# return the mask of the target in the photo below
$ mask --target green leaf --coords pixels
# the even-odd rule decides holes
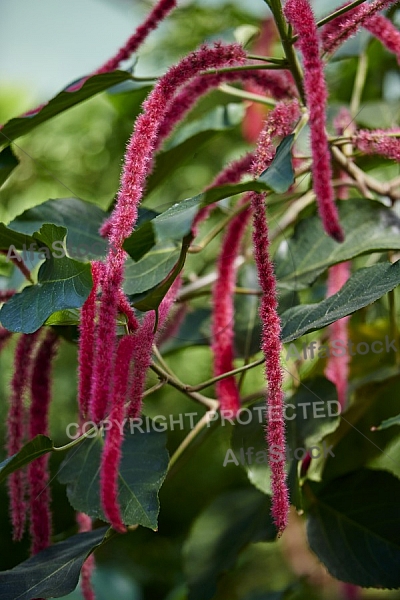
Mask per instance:
[[[8,229],[37,238],[35,234],[45,223],[50,223],[67,228],[67,235],[66,246],[69,257],[85,262],[105,256],[107,243],[99,234],[99,228],[107,217],[107,213],[97,206],[77,198],[64,198],[53,200],[49,200],[24,212],[9,223]]]
[[[7,144],[12,141],[32,131],[34,128],[59,114],[107,89],[124,81],[131,79],[131,75],[124,71],[113,71],[113,72],[90,76],[80,89],[72,92],[64,90],[49,101],[46,105],[33,115],[24,117],[13,118],[4,125],[0,132],[0,141]]]
[[[58,259],[51,255],[41,266],[38,273],[38,283],[24,288],[20,293],[14,295],[0,310],[0,319],[4,327],[12,332],[32,333],[41,327],[54,312],[65,309],[80,308],[87,298],[93,285],[90,264],[83,264],[66,257]]]
[[[400,282],[400,262],[392,263],[379,263],[371,267],[361,269],[352,275],[352,276],[339,292],[317,304],[296,306],[286,311],[281,315],[282,329],[282,342],[288,343],[307,333],[320,329],[341,318],[353,313],[359,309],[372,303],[396,287]]]
[[[9,250],[12,245],[18,250],[22,250],[24,249],[29,250],[29,245],[37,242],[34,238],[28,235],[22,234],[12,230],[2,223],[0,223],[0,250]]]
[[[226,492],[213,501],[196,520],[184,547],[184,562],[189,588],[188,600],[208,600],[214,597],[217,587],[217,581],[220,574],[234,565],[239,554],[246,545],[252,542],[274,540],[277,532],[272,522],[270,501],[269,497],[254,489],[250,488]]]
[[[128,260],[126,264],[124,287],[124,291],[129,295],[140,294],[157,286],[160,282],[164,280],[176,264],[180,254],[179,244],[172,241],[170,242],[159,242],[142,258],[137,262]]]
[[[0,186],[2,186],[8,178],[14,169],[18,166],[19,162],[17,158],[10,147],[6,147],[0,154]]]
[[[0,482],[7,478],[11,473],[23,467],[42,455],[53,451],[54,447],[51,439],[43,435],[38,435],[22,447],[18,453],[6,459],[0,463]]]
[[[285,193],[294,182],[295,180],[293,167],[291,157],[291,152],[295,139],[294,134],[291,134],[282,140],[282,141],[278,147],[275,157],[271,164],[260,176],[258,180],[265,183],[273,190],[277,193]]]
[[[319,216],[308,217],[300,221],[296,228],[293,236],[279,249],[276,258],[276,273],[279,287],[298,290],[308,287],[323,272],[330,266],[370,252],[400,249],[400,238],[399,233],[400,221],[394,212],[377,202],[364,199],[352,199],[338,204],[340,220],[345,233],[345,239],[343,243],[338,243],[324,233]]]
[[[202,118],[188,123],[179,129],[167,143],[164,150],[157,156],[155,168],[149,179],[146,188],[148,194],[162,183],[171,173],[191,159],[199,150],[203,146],[219,133],[228,130],[232,129],[241,123],[244,112],[242,105],[236,103],[232,103],[225,106],[219,106],[206,113]]]
[[[140,430],[137,423],[133,423],[131,432],[128,426],[125,430],[125,437],[122,449],[122,458],[119,473],[119,494],[118,498],[121,509],[122,520],[127,525],[133,525],[138,524],[156,530],[159,508],[158,493],[166,475],[168,464],[168,454],[165,448],[166,442],[166,434],[155,431],[151,426]],[[100,434],[94,437],[85,439],[78,447],[71,450],[60,467],[59,476],[60,483],[67,484],[67,496],[74,509],[88,514],[92,517],[107,521],[102,510],[99,487],[100,483],[99,474],[103,442]]]
[[[374,430],[378,430],[377,431],[386,429],[391,427],[395,425],[400,425],[400,414],[388,419],[383,421],[378,427],[374,428]]]
[[[78,584],[80,571],[84,562],[89,555],[106,540],[106,526],[93,531],[75,535],[63,541],[49,547],[10,570],[0,572],[0,600],[29,600],[40,597],[53,598],[63,597],[74,590]]]
[[[400,518],[397,501],[400,497],[400,481],[388,472],[362,469],[330,482],[326,485],[307,481],[303,488],[309,504],[307,516],[307,536],[311,548],[335,578],[350,583],[364,587],[387,588],[391,589],[400,587]]]

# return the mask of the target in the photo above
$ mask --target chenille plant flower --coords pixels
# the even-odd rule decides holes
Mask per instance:
[[[399,318],[399,189],[400,131],[390,99],[394,57],[371,73],[373,44],[357,56],[329,64],[336,50],[363,27],[384,45],[373,66],[390,52],[399,60],[400,36],[395,24],[396,2],[387,0],[353,1],[316,21],[311,0],[268,0],[261,34],[254,44],[221,42],[206,29],[217,16],[219,34],[240,20],[234,39],[249,39],[256,33],[245,3],[234,12],[179,5],[179,0],[157,0],[144,21],[114,56],[52,100],[1,126],[0,180],[11,222],[0,224],[0,354],[5,366],[13,360],[5,434],[7,457],[0,465],[0,480],[8,476],[9,510],[14,542],[22,540],[29,521],[30,558],[22,565],[0,572],[0,596],[7,600],[66,596],[81,582],[84,600],[96,600],[92,582],[95,550],[103,545],[99,575],[111,556],[123,573],[132,574],[142,598],[186,596],[192,600],[271,594],[255,566],[271,559],[263,543],[284,536],[276,581],[291,581],[290,588],[272,591],[280,596],[314,594],[313,575],[295,582],[294,572],[284,573],[293,538],[306,534],[312,551],[340,583],[331,584],[328,596],[359,597],[359,587],[400,588],[398,540],[400,485],[391,458],[398,439]],[[82,165],[95,165],[85,181],[91,202],[78,198],[39,199],[37,204],[16,217],[12,212],[26,201],[25,188],[33,179],[26,165],[39,149],[51,147],[51,127],[43,145],[26,135],[20,145],[6,146],[44,122],[107,87],[102,128],[82,143]],[[172,63],[158,76],[142,62],[141,44],[175,8],[162,42],[163,62]],[[103,197],[96,176],[122,161],[120,180]],[[320,340],[341,341],[341,355],[319,356]],[[68,135],[57,153],[74,182]],[[283,347],[290,343],[296,354],[290,372],[284,366]],[[91,243],[89,256],[72,256],[73,245]],[[122,76],[111,74],[134,54],[134,66]],[[70,393],[71,361],[77,368],[77,389]],[[82,133],[96,126],[96,102]],[[346,348],[357,339],[358,356],[351,362]],[[346,69],[345,83],[355,74],[352,91],[337,81]],[[52,250],[61,238],[65,252],[61,258]],[[46,249],[26,260],[26,247]],[[307,533],[296,523],[305,512]],[[243,575],[251,562],[251,588]],[[195,15],[183,30],[175,31],[189,15]],[[339,403],[326,393],[335,385]],[[313,334],[309,352],[302,336]],[[192,51],[194,38],[208,41]],[[53,387],[53,363],[60,347]],[[332,415],[332,404],[339,405],[340,414]]]

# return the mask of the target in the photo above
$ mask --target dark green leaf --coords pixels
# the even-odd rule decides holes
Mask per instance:
[[[87,298],[93,285],[90,264],[83,264],[66,257],[56,259],[51,255],[40,267],[38,275],[38,284],[24,288],[20,293],[14,295],[2,308],[0,312],[0,319],[4,327],[14,332],[31,333],[39,329],[54,312],[61,310],[81,307]]]
[[[327,485],[307,481],[303,488],[309,504],[307,524],[307,535],[311,548],[335,578],[350,583],[364,587],[400,588],[400,516],[398,506],[400,495],[400,481],[388,472],[362,469],[332,481]]]
[[[33,115],[25,117],[20,117],[12,119],[6,123],[0,131],[0,141],[7,144],[23,135],[27,134],[40,124],[49,120],[57,115],[107,89],[131,78],[129,73],[122,71],[113,71],[113,72],[90,76],[80,89],[72,92],[66,91],[62,91],[52,99],[41,109]]]
[[[43,435],[39,435],[24,445],[24,446],[18,453],[4,460],[0,465],[0,482],[7,478],[9,474],[21,468],[41,456],[52,451],[54,447],[51,439]]]
[[[124,291],[129,295],[139,294],[153,288],[166,278],[178,261],[180,253],[179,243],[171,241],[172,242],[161,242],[156,244],[151,251],[146,254],[137,263],[129,259],[126,264],[124,287]]]
[[[352,199],[338,204],[340,220],[345,233],[345,239],[343,243],[338,243],[324,233],[320,218],[317,215],[301,220],[295,229],[293,237],[286,241],[283,249],[278,251],[276,258],[276,274],[279,286],[288,289],[302,289],[308,287],[324,271],[331,265],[351,259],[362,254],[383,250],[400,250],[400,237],[399,233],[400,221],[394,212],[377,202],[364,199]]]
[[[24,250],[29,251],[30,244],[37,243],[35,239],[31,236],[19,233],[10,229],[2,223],[0,223],[0,250],[5,250],[10,251],[12,257],[13,255],[11,246],[14,246],[16,250]]]
[[[19,162],[15,155],[10,147],[6,147],[0,154],[0,186],[2,186],[8,178],[14,169],[18,166]]]
[[[51,546],[8,571],[0,572],[0,600],[29,600],[40,597],[53,598],[63,597],[74,590],[78,584],[80,571],[85,560],[91,552],[105,541],[106,526],[93,531],[72,536],[66,540]]]
[[[293,341],[306,333],[320,329],[339,319],[356,311],[370,304],[400,284],[400,262],[393,263],[379,263],[371,267],[361,269],[354,274],[338,293],[317,304],[296,306],[281,314],[282,328],[282,342],[287,343]]]
[[[231,568],[234,564],[241,550],[249,543],[259,541],[273,541],[276,536],[276,530],[272,522],[270,501],[268,497],[254,489],[244,489],[226,492],[215,500],[196,520],[184,547],[184,559],[189,588],[189,600],[210,600],[216,592],[218,576],[224,571]]]
[[[17,217],[7,227],[14,231],[36,237],[35,233],[41,228],[43,224],[50,223],[64,227],[68,230],[66,244],[68,255],[72,258],[86,262],[105,255],[107,243],[98,233],[101,225],[107,217],[107,213],[97,206],[77,198],[64,198],[53,200],[49,200],[40,205],[27,210]]]
[[[294,172],[291,157],[291,151],[295,138],[294,133],[284,138],[278,147],[275,158],[271,164],[260,176],[258,180],[266,183],[269,187],[271,189],[277,193],[285,193],[294,182]]]
[[[168,454],[165,448],[166,440],[166,435],[155,431],[152,427],[143,426],[142,432],[138,428],[139,424],[133,423],[131,432],[128,426],[125,430],[125,437],[122,449],[122,458],[119,474],[119,502],[121,509],[122,520],[127,525],[133,525],[137,524],[156,530],[159,509],[158,492],[164,480],[168,464]],[[67,492],[70,503],[76,510],[84,512],[94,518],[99,518],[106,521],[101,506],[99,487],[99,474],[103,440],[99,434],[95,437],[85,439],[78,447],[71,450],[60,467],[59,476],[60,483],[67,484]]]

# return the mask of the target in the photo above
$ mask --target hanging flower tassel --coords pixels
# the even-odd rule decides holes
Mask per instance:
[[[31,398],[29,432],[31,439],[39,434],[48,435],[48,414],[51,398],[51,371],[53,359],[57,350],[59,338],[51,328],[39,345],[33,364],[31,384]],[[50,495],[48,465],[49,455],[43,455],[28,465],[28,476],[30,500],[31,533],[32,541],[31,551],[34,555],[50,545],[51,528]]]
[[[91,582],[92,576],[95,566],[95,560],[93,552],[85,561],[82,567],[80,576],[81,580],[81,590],[84,600],[95,600],[95,593]],[[92,530],[92,521],[90,517],[83,513],[78,513],[76,518],[79,528],[79,532],[82,533],[87,532]]]
[[[390,133],[396,134],[400,136],[400,128],[392,128],[394,129],[382,130],[360,130],[355,133],[353,137],[353,142],[355,146],[365,154],[378,154],[394,160],[400,163],[400,137],[391,136]]]
[[[225,46],[218,43],[213,47],[203,47],[184,58],[179,64],[172,67],[160,79],[143,105],[144,112],[137,119],[132,137],[128,145],[117,203],[108,225],[110,248],[106,261],[106,267],[99,312],[99,323],[96,344],[101,350],[97,355],[93,370],[91,402],[95,422],[102,420],[109,405],[113,372],[114,355],[116,350],[116,321],[118,306],[118,292],[122,285],[126,254],[122,247],[124,241],[131,233],[137,219],[139,206],[156,144],[159,127],[163,120],[177,88],[184,84],[203,70],[231,64],[242,64],[245,60],[244,50],[237,44]]]
[[[267,407],[268,420],[267,427],[267,440],[268,448],[278,448],[281,456],[285,457],[286,441],[285,443],[284,398],[282,387],[283,376],[280,363],[281,345],[280,336],[281,330],[280,321],[277,311],[278,304],[275,278],[272,261],[269,255],[269,235],[264,202],[265,195],[251,192],[248,197],[251,201],[253,216],[253,241],[255,261],[257,266],[259,282],[263,294],[261,299],[260,316],[262,323],[262,341],[261,348],[266,360],[265,372],[268,384]],[[271,162],[276,152],[272,140],[277,136],[286,136],[292,132],[295,122],[300,118],[300,109],[297,100],[290,103],[279,103],[269,115],[259,138],[256,156],[252,170],[254,176],[258,176]],[[285,458],[277,461],[270,459],[272,494],[272,514],[280,536],[287,525],[289,507],[289,495],[286,483]]]
[[[7,448],[8,456],[12,456],[21,450],[25,439],[26,410],[24,404],[25,395],[28,389],[32,355],[39,333],[39,332],[31,334],[23,334],[18,340],[15,352],[14,367],[14,374],[11,383],[11,393],[9,411],[7,419]],[[8,488],[10,500],[11,518],[13,529],[13,540],[17,541],[22,538],[24,531],[27,509],[25,497],[26,485],[25,473],[21,470],[17,470],[10,475],[8,481]]]
[[[231,221],[222,245],[217,267],[217,278],[213,288],[212,297],[213,312],[212,325],[212,349],[214,356],[214,376],[219,376],[234,369],[234,330],[233,326],[234,314],[234,290],[237,272],[236,261],[239,251],[241,242],[251,215],[249,208],[241,212]],[[221,413],[231,418],[235,417],[241,406],[240,401],[239,391],[234,375],[216,382],[217,399],[219,399]]]
[[[118,471],[121,458],[121,449],[124,436],[123,429],[123,422],[125,414],[124,406],[127,396],[130,369],[130,365],[137,340],[131,335],[127,335],[120,340],[116,356],[116,365],[112,405],[112,409],[108,419],[111,425],[107,432],[102,457],[100,472],[100,483],[102,504],[105,515],[115,530],[121,533],[125,532],[126,528],[122,521],[118,500]]]
[[[398,0],[375,0],[369,4],[366,3],[356,7],[333,20],[324,26],[322,33],[323,48],[325,52],[332,53],[347,40],[357,33],[358,29],[362,26],[367,29],[388,47],[388,48],[398,56],[399,48],[398,43],[399,39],[399,35],[397,31],[387,19],[376,14],[393,4]],[[385,24],[383,20],[387,21]]]
[[[304,64],[304,85],[307,105],[308,107],[311,139],[313,187],[316,195],[319,211],[325,231],[338,242],[343,241],[344,236],[339,223],[338,214],[334,201],[334,196],[332,184],[332,171],[328,141],[325,129],[326,123],[326,111],[327,91],[324,76],[322,61],[319,56],[319,43],[317,27],[312,10],[307,0],[288,0],[284,8],[286,18],[296,31],[299,37],[298,43],[303,56]]]

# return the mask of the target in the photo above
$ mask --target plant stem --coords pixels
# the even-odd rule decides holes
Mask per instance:
[[[242,90],[230,85],[226,84],[221,84],[218,89],[224,93],[228,94],[232,96],[241,98],[245,100],[249,100],[252,101],[272,107],[272,108],[276,106],[277,102],[271,98],[268,98],[264,96]]]
[[[269,62],[269,63],[281,65],[283,67],[289,67],[287,59],[283,57],[281,58],[277,58],[250,54],[246,57],[250,60],[259,60],[265,62]]]
[[[368,68],[368,58],[365,52],[362,52],[359,58],[355,80],[353,88],[352,96],[350,106],[350,112],[353,119],[355,119],[360,110],[360,104],[363,91],[366,79],[367,72]]]
[[[215,403],[215,407],[207,411],[185,438],[171,457],[168,468],[168,472],[171,469],[187,448],[203,429],[207,425],[213,420],[218,410],[219,404],[216,400]]]
[[[271,0],[270,8],[271,8],[277,26],[281,41],[289,67],[295,81],[301,99],[304,105],[306,104],[303,83],[303,77],[301,69],[293,44],[291,33],[291,28],[288,26],[284,17],[280,0]]]

